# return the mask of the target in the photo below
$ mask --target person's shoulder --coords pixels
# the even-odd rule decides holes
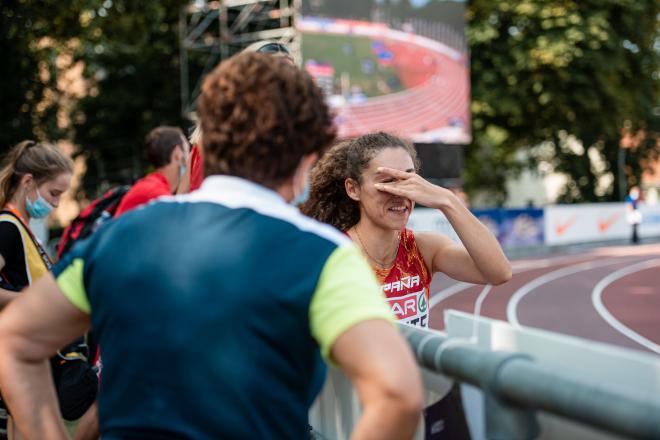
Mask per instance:
[[[170,195],[172,194],[169,188],[169,184],[166,178],[161,174],[157,172],[153,172],[145,176],[137,182],[134,186],[138,191],[143,192],[157,192],[166,194]]]
[[[20,237],[21,231],[19,224],[20,220],[17,219],[14,215],[4,211],[0,213],[0,234],[2,234],[1,239],[6,239],[9,237]]]
[[[21,232],[18,225],[8,216],[4,216],[0,214],[0,248],[6,248],[6,246],[15,246],[18,241],[21,240]]]
[[[126,194],[123,198],[119,206],[115,215],[117,217],[148,202],[163,196],[171,196],[172,194],[167,185],[166,180],[164,184],[159,176],[155,176],[152,173],[137,181],[133,186]]]
[[[18,221],[12,215],[4,213],[0,213],[0,228],[5,231],[19,231],[18,226],[16,223]]]
[[[295,207],[287,205],[283,205],[275,207],[267,212],[263,212],[262,214],[279,220],[288,223],[297,229],[301,235],[327,242],[334,246],[343,246],[352,242],[349,237],[329,224],[322,223],[303,214]]]

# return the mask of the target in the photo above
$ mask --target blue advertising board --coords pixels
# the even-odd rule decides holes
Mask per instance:
[[[543,209],[484,209],[482,210],[472,210],[473,214],[494,233],[500,243],[504,247],[540,245],[544,243],[544,213]]]

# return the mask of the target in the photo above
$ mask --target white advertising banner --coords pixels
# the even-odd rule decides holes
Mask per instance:
[[[422,208],[416,208],[412,213],[409,219],[407,226],[410,229],[421,232],[435,232],[446,236],[456,242],[461,242],[450,223],[441,211],[436,209]]]
[[[631,228],[626,219],[626,210],[625,203],[603,203],[599,204],[585,204],[548,206],[544,209],[545,225],[545,239],[547,245],[553,245],[628,238],[631,234]]]
[[[614,203],[583,204],[567,205],[554,205],[545,207],[543,214],[544,244],[550,246],[612,240],[627,239],[631,237],[632,229],[626,218],[626,203]],[[419,208],[414,210],[409,220],[408,228],[418,231],[431,231],[445,235],[457,242],[461,242],[446,217],[439,210],[423,208]],[[642,219],[638,232],[641,239],[660,236],[660,205],[648,206],[644,204],[640,204]],[[503,235],[498,230],[498,224],[485,222],[486,226],[497,236],[501,239]],[[503,244],[508,247],[517,247],[505,240]],[[482,221],[484,216],[479,216]],[[502,210],[508,212],[513,210]]]

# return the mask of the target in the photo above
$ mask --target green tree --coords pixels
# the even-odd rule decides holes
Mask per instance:
[[[60,102],[61,92],[57,86],[58,70],[56,60],[62,48],[61,43],[74,36],[78,28],[78,18],[75,11],[84,3],[77,0],[66,2],[54,0],[28,1],[7,0],[0,3],[0,51],[3,55],[3,61],[0,65],[0,126],[0,152],[5,151],[21,140],[29,138],[44,140],[56,140],[67,135],[57,123],[57,114],[61,109]]]
[[[635,129],[646,128],[647,140],[628,156],[628,167],[633,180],[639,176],[639,159],[657,154],[656,131],[660,98],[659,70],[660,66],[660,32],[657,19],[660,9],[658,0],[610,0],[493,2],[488,0],[474,0],[469,6],[467,32],[472,62],[472,107],[474,140],[466,156],[468,189],[491,188],[495,199],[502,200],[506,177],[520,170],[521,163],[517,158],[521,149],[547,142],[554,146],[553,160],[556,170],[567,174],[569,180],[562,196],[562,201],[620,200],[617,184],[604,194],[599,194],[596,187],[597,178],[611,172],[616,182],[618,146],[623,126],[631,123]],[[594,149],[604,161],[604,169],[596,169],[589,157],[589,149]],[[585,148],[576,150],[570,146],[570,138],[576,138]]]
[[[76,0],[65,2],[54,0],[23,1],[9,0],[0,4],[0,49],[6,58],[1,65],[0,142],[4,151],[22,139],[31,138],[54,141],[62,139],[72,140],[87,159],[87,169],[83,184],[84,192],[92,198],[107,184],[128,182],[145,172],[142,150],[144,136],[150,129],[161,124],[184,125],[180,113],[178,20],[180,10],[187,0],[151,1],[134,2],[127,0]],[[78,61],[84,64],[83,78],[89,91],[85,97],[71,97],[58,81],[60,75]]]
[[[130,181],[144,173],[143,140],[150,129],[163,124],[181,126],[186,124],[180,113],[180,93],[178,22],[181,8],[186,0],[149,1],[107,0],[80,12],[83,34],[76,56],[85,62],[84,75],[91,87],[90,94],[79,101],[72,113],[75,143],[81,146],[87,158],[87,169],[83,187],[88,194],[93,195],[108,184]]]

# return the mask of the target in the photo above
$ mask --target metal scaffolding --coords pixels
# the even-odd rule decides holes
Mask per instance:
[[[252,43],[261,40],[273,40],[288,44],[296,60],[300,60],[300,39],[295,28],[295,22],[300,13],[302,0],[220,0],[216,1],[194,0],[181,10],[179,26],[181,94],[181,111],[183,116],[190,119],[194,118],[195,101],[200,92],[203,77],[221,61],[240,51]]]

